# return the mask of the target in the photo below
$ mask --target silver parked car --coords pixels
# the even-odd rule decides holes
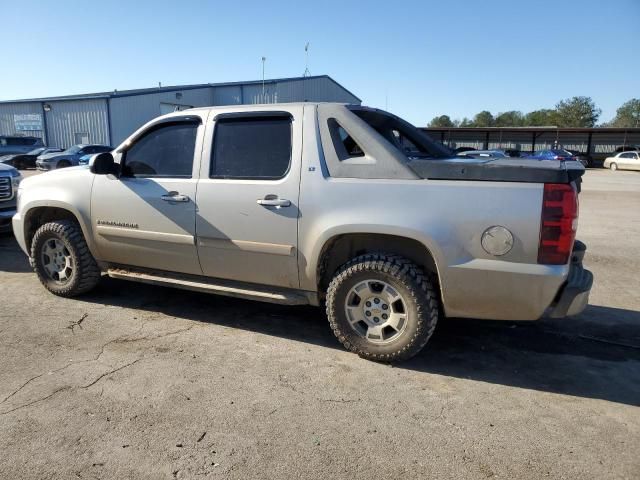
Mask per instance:
[[[93,154],[112,151],[112,147],[103,145],[84,144],[80,144],[71,147],[62,152],[56,153],[50,153],[38,156],[36,163],[36,168],[40,170],[50,170],[79,165],[79,159],[88,154]]]
[[[603,164],[604,168],[608,168],[613,171],[619,170],[640,170],[640,151],[625,151],[605,159]]]

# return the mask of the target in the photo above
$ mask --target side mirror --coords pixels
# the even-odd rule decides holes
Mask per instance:
[[[111,153],[107,152],[103,152],[92,156],[89,161],[89,166],[91,172],[97,175],[117,174],[117,168],[113,157]]]

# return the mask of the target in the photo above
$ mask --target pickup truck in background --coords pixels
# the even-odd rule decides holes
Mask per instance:
[[[16,212],[16,202],[17,190],[22,178],[21,173],[14,167],[0,163],[0,233],[10,232],[12,227],[11,219]]]
[[[492,158],[461,158],[400,118],[381,110],[344,104],[301,103],[197,108],[162,116],[143,126],[112,152],[92,156],[88,167],[69,168],[27,179],[20,186],[18,211],[13,220],[14,234],[43,285],[55,295],[74,296],[95,288],[103,271],[112,277],[276,303],[325,305],[329,323],[340,342],[349,350],[372,360],[390,361],[407,359],[423,349],[442,316],[532,321],[546,314],[556,318],[580,313],[587,304],[593,276],[581,265],[586,246],[575,239],[578,217],[578,195],[584,167],[577,162]]]

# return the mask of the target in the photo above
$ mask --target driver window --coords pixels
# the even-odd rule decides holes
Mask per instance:
[[[124,154],[123,161],[123,175],[130,177],[166,177],[191,178],[193,166],[196,137],[199,123],[195,122],[178,122],[180,123],[161,124],[144,133]]]

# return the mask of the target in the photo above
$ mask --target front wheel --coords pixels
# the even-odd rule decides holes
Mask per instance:
[[[403,257],[383,254],[367,254],[355,258],[340,268],[329,285],[326,300],[326,311],[332,330],[344,347],[364,358],[379,361],[395,361],[406,360],[417,354],[426,344],[434,331],[439,315],[438,301],[435,288],[419,267]]]
[[[47,223],[41,226],[36,232],[31,243],[30,262],[40,281],[48,291],[60,296],[70,297],[84,293],[95,287],[100,279],[100,270],[89,250],[79,225],[75,222],[70,220],[59,220]]]
[[[613,171],[617,171],[618,167],[616,163],[611,163],[610,166],[610,170]]]
[[[56,167],[57,169],[62,168],[66,168],[71,166],[71,164],[69,161],[65,160],[60,160],[62,161],[59,161]]]

